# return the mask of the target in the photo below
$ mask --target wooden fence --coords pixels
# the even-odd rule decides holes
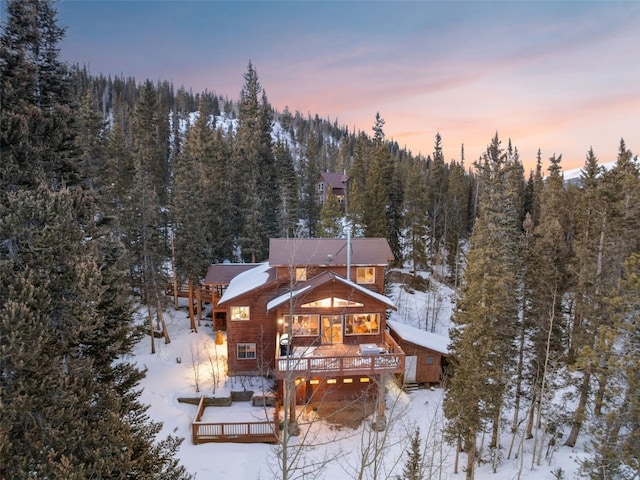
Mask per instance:
[[[200,400],[196,414],[192,423],[192,440],[193,444],[212,442],[258,443],[277,443],[279,440],[279,435],[278,426],[275,421],[253,422],[236,422],[232,423],[222,422],[202,422],[201,419],[206,407],[204,395]]]

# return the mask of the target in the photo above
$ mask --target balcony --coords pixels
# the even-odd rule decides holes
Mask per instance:
[[[384,344],[366,344],[366,348],[361,348],[361,345],[334,344],[328,345],[295,347],[289,356],[277,356],[276,361],[276,379],[285,379],[288,373],[296,377],[333,377],[359,375],[365,375],[396,374],[404,372],[405,354],[392,337],[385,330],[384,335]]]

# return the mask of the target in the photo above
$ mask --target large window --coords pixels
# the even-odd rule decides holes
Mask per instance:
[[[375,283],[375,267],[357,267],[357,283],[362,284],[371,284]]]
[[[378,334],[380,330],[379,319],[379,314],[375,313],[376,314],[361,314],[345,315],[345,326],[347,334],[348,335]]]
[[[231,314],[231,321],[248,321],[250,317],[250,306],[230,306]]]
[[[318,315],[294,315],[291,319],[291,315],[284,315],[283,320],[283,333],[289,333],[289,326],[291,325],[293,336],[319,336],[319,319]]]
[[[237,359],[256,359],[256,343],[238,343],[237,346]]]

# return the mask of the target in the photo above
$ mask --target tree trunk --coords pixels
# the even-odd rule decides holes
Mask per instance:
[[[147,305],[148,312],[148,316],[150,328],[151,346],[151,354],[155,354],[155,347],[154,332],[153,319],[151,310],[149,305]]]
[[[156,293],[157,316],[162,328],[163,336],[165,340],[165,344],[169,344],[171,342],[164,318],[163,312],[160,299]]]
[[[586,415],[587,402],[590,391],[590,383],[591,373],[587,371],[584,376],[580,388],[580,396],[579,403],[574,413],[571,431],[565,443],[565,446],[574,447],[577,441],[578,436]]]
[[[175,256],[174,234],[172,232],[171,237],[171,247],[173,278],[174,303],[174,308],[176,311],[179,310],[178,281],[177,276]]]
[[[475,429],[471,429],[471,430],[467,439],[466,444],[467,461],[466,474],[465,476],[466,480],[474,480],[474,472],[476,449],[476,434]]]
[[[199,284],[198,284],[196,292],[197,309],[198,325],[199,326],[201,326],[202,314],[202,307],[201,288]]]
[[[193,304],[194,299],[193,296],[193,285],[190,279],[188,282],[188,288],[189,296],[188,303],[190,324],[190,328],[192,332],[197,332],[197,328],[195,322]]]

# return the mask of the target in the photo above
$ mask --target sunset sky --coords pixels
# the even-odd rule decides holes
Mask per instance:
[[[497,131],[505,147],[510,138],[527,169],[533,168],[539,147],[546,167],[549,156],[562,154],[564,169],[582,166],[591,145],[601,162],[614,161],[621,137],[636,156],[640,151],[640,2],[558,1],[374,1],[111,1],[63,0],[57,4],[59,24],[69,28],[61,47],[63,60],[88,66],[92,74],[133,76],[138,80],[167,80],[196,92],[207,90],[236,100],[244,83],[243,76],[250,60],[273,108],[314,115],[371,134],[377,111],[384,120],[385,136],[416,153],[431,154],[436,133],[441,134],[446,160],[460,160],[463,143],[467,165],[479,158]]]

